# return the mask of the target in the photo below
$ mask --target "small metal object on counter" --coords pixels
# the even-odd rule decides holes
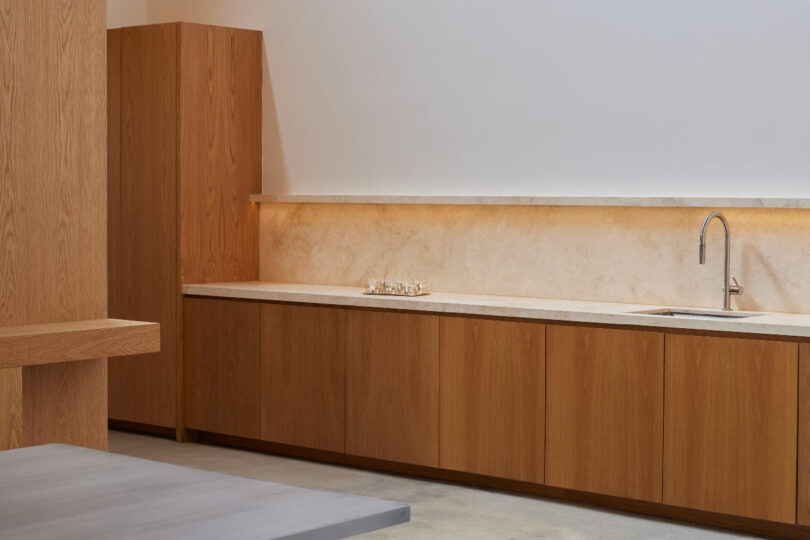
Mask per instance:
[[[368,288],[363,290],[363,294],[374,295],[408,296],[413,297],[427,295],[426,287],[423,281],[417,280],[401,280],[385,279],[379,280],[375,278],[369,278],[368,282],[369,284]]]

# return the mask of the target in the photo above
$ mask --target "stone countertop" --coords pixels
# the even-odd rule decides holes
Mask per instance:
[[[196,284],[183,285],[184,295],[240,299],[400,310],[529,319],[551,321],[688,330],[805,338],[810,338],[810,314],[770,313],[758,312],[752,317],[727,320],[667,317],[637,312],[660,310],[669,307],[685,308],[681,306],[669,306],[562,300],[540,298],[433,292],[421,297],[404,297],[363,295],[361,287],[255,282]]]

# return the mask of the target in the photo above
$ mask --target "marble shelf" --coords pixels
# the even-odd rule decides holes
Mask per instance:
[[[309,203],[332,204],[388,204],[425,205],[492,205],[535,206],[597,206],[620,207],[681,207],[704,208],[759,208],[782,209],[810,209],[810,198],[739,198],[717,197],[544,197],[522,196],[424,196],[402,195],[292,195],[252,194],[249,201],[256,203]]]

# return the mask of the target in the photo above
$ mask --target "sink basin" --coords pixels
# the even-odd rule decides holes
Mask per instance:
[[[679,308],[665,308],[661,309],[633,312],[635,314],[641,314],[661,316],[687,319],[730,320],[753,317],[761,315],[760,313],[741,312],[712,310],[686,309]]]

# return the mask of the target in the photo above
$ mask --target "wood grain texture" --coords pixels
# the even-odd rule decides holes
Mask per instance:
[[[0,369],[7,368],[75,361],[120,355],[156,351],[159,347],[160,329],[158,324],[110,319],[9,327],[0,327]]]
[[[106,76],[105,3],[101,0],[76,0],[68,2],[32,0],[23,2],[3,2],[0,11],[0,156],[0,326],[33,324],[107,317],[106,274]]]
[[[256,303],[196,298],[185,298],[184,303],[184,411],[186,427],[236,436],[260,438],[260,382],[261,340],[260,305]]]
[[[180,329],[182,324],[180,283],[194,281],[238,281],[258,278],[258,208],[249,202],[249,194],[261,188],[261,32],[179,23],[113,29],[108,33],[109,99],[114,110],[108,123],[111,150],[108,161],[114,188],[109,194],[110,203],[117,206],[110,210],[110,313],[119,318],[160,321],[162,328],[161,353],[113,360],[110,370],[110,410],[112,419],[183,429],[183,377]]]
[[[31,446],[58,442],[102,450],[107,450],[107,360],[103,358],[76,362],[22,367],[23,400],[24,446]]]
[[[156,321],[161,324],[161,348],[159,353],[110,360],[109,402],[110,418],[169,427],[176,426],[177,402],[177,370],[179,343],[179,305],[177,163],[177,24],[167,24],[120,29],[109,33],[110,51],[114,53],[118,39],[120,83],[115,76],[108,78],[110,94],[119,88],[120,130],[116,146],[120,146],[119,199],[117,208],[109,210],[118,225],[117,237],[110,229],[110,314],[114,317],[138,320]],[[112,69],[116,60],[113,56],[109,63]],[[111,131],[110,138],[115,139],[115,133]]]
[[[261,114],[262,38],[260,32],[182,23],[180,28],[179,145],[181,259],[181,283],[193,283],[258,280],[258,206],[249,202],[249,195],[261,190]]]
[[[24,437],[24,432],[22,404],[22,368],[10,368],[8,369],[0,369],[0,451],[17,448],[23,445]]]
[[[33,0],[22,2],[2,2],[0,15],[0,176],[0,327],[107,318],[106,189],[106,9],[104,0],[76,0],[70,1]],[[99,401],[106,403],[106,359],[97,359],[61,365],[0,370],[0,417],[0,447],[35,444],[41,441],[69,442],[106,449],[106,406],[99,406]]]
[[[544,481],[545,328],[543,324],[456,317],[440,317],[440,447],[439,464],[440,468],[537,483]]]
[[[122,232],[121,227],[121,81],[121,29],[109,30],[107,36],[107,213],[107,255],[108,313],[123,312],[126,290],[121,286],[122,280],[120,273],[122,269],[120,248]]]
[[[643,500],[660,502],[662,497],[662,450],[664,337],[661,333],[551,325],[547,328],[546,387],[546,483],[553,486]]]
[[[666,340],[665,438],[664,455],[664,504],[788,523],[796,521],[797,402],[798,344],[789,342],[675,335],[668,334]]]
[[[800,343],[799,371],[798,444],[797,519],[797,524],[810,526],[810,343]]]
[[[348,313],[347,340],[347,425],[346,448],[347,453],[366,457],[434,467],[438,466],[439,351],[439,321],[438,316],[377,311],[353,310]]]
[[[276,304],[261,304],[262,342],[261,389],[261,438],[267,441],[345,453],[346,407],[345,335],[347,310],[338,308]]]

